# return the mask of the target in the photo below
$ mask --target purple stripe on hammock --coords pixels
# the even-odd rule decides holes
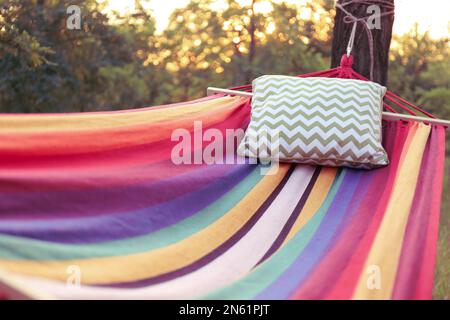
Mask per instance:
[[[74,219],[43,221],[32,221],[26,224],[19,222],[12,224],[0,222],[0,233],[62,243],[91,243],[115,240],[151,233],[174,224],[194,214],[214,202],[250,174],[258,166],[252,165],[236,165],[226,175],[199,189],[167,202],[137,211],[79,219]]]
[[[362,200],[356,212],[347,222],[343,223],[347,227],[341,230],[339,236],[332,241],[334,244],[327,256],[322,259],[305,281],[303,286],[296,290],[296,298],[305,299],[319,299],[326,296],[326,294],[330,289],[330,283],[333,284],[339,279],[340,273],[332,272],[323,272],[323,270],[329,270],[331,266],[336,270],[344,270],[349,260],[352,256],[359,244],[359,242],[367,230],[367,226],[371,224],[374,213],[379,205],[379,199],[385,191],[385,186],[389,179],[389,175],[396,174],[395,160],[390,157],[392,165],[365,173],[373,176],[370,189],[366,192],[365,199]],[[397,138],[397,125],[388,125],[384,133],[386,150],[390,156],[394,147],[403,147],[404,139],[401,144],[396,144],[400,141]],[[322,262],[326,264],[326,269],[321,266]],[[311,276],[315,279],[314,283],[310,281]],[[320,272],[320,277],[315,274]],[[345,244],[340,242],[346,240]],[[338,253],[333,251],[339,249]]]
[[[244,225],[244,226],[235,233],[227,240],[219,246],[198,260],[182,268],[163,274],[153,277],[137,281],[111,284],[105,286],[105,287],[128,288],[136,288],[148,286],[160,283],[174,279],[192,272],[209,263],[221,255],[239,241],[257,222],[262,216],[282,190],[294,170],[295,165],[291,165],[291,167],[278,185],[271,194]]]
[[[67,218],[108,214],[140,209],[146,207],[164,202],[201,188],[206,184],[220,178],[235,169],[235,165],[226,165],[219,164],[208,166],[200,166],[192,171],[162,180],[154,180],[150,182],[134,185],[110,187],[104,189],[67,191],[0,193],[0,200],[1,205],[0,219],[1,224],[4,220],[49,219]]]
[[[275,281],[256,296],[255,299],[287,299],[291,293],[297,289],[314,267],[326,253],[338,228],[346,215],[352,207],[352,200],[360,201],[366,187],[357,191],[357,187],[363,187],[360,183],[361,176],[364,176],[362,171],[345,169],[346,172],[339,190],[315,233],[299,256],[295,260]],[[355,194],[359,199],[354,199]],[[340,174],[344,174],[343,170]]]

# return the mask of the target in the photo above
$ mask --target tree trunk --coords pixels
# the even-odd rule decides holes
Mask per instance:
[[[380,17],[381,29],[371,29],[373,40],[373,65],[374,63],[373,81],[387,86],[388,75],[389,53],[394,19],[394,15]],[[345,12],[336,7],[335,26],[334,24],[332,47],[332,60],[331,64],[333,68],[339,66],[342,55],[346,53],[348,41],[353,27],[353,23],[344,23]],[[370,73],[371,59],[368,38],[365,30],[361,22],[358,22],[352,54],[354,58],[353,69],[365,77],[370,79]],[[372,14],[367,12],[367,5],[359,4],[352,4],[344,7],[346,10],[351,13],[357,18],[370,16]],[[349,1],[347,0],[337,0],[341,4]],[[387,8],[380,8],[383,13]],[[393,3],[395,0],[388,0]]]

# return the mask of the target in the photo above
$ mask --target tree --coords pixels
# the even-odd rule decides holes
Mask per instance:
[[[121,107],[136,107],[152,98],[152,93],[146,86],[159,83],[152,80],[154,75],[158,75],[153,66],[143,69],[142,64],[145,60],[145,54],[139,54],[140,50],[148,50],[147,38],[152,35],[155,29],[153,20],[146,16],[146,31],[139,29],[139,22],[145,12],[141,10],[128,17],[127,22],[114,25],[110,23],[110,18],[102,13],[102,7],[94,0],[83,1],[55,0],[50,1],[40,0],[8,0],[2,2],[0,13],[0,58],[0,112],[44,112],[83,111],[109,109],[116,104]],[[68,15],[66,11],[70,5],[78,5],[81,9],[81,30],[70,30],[65,26]]]
[[[401,36],[395,36],[391,52],[390,83],[390,88],[408,100],[423,107],[423,109],[429,111],[439,118],[450,119],[450,46],[447,38],[437,39],[431,38],[428,32],[422,33],[418,31],[418,25],[415,25],[408,33]],[[448,138],[447,149],[449,155],[450,153],[450,141]]]
[[[320,32],[311,26],[310,19],[316,19],[320,23],[326,24],[331,21],[332,12],[327,5],[328,1],[318,1],[301,5],[290,4],[264,0],[242,2],[233,0],[227,0],[225,7],[212,9],[213,1],[192,0],[185,8],[176,10],[170,18],[169,26],[158,39],[158,50],[149,55],[147,62],[165,67],[169,74],[163,93],[174,97],[169,101],[180,101],[203,95],[207,86],[228,87],[234,85],[250,83],[255,77],[268,73],[296,74],[326,68],[328,57],[323,55],[324,48],[329,47],[331,30],[329,27]],[[317,15],[311,16],[304,14],[306,10],[310,13],[319,8]],[[310,37],[315,37],[314,42]]]
[[[310,16],[313,6],[319,5],[320,1],[301,6],[284,3],[273,3],[273,10],[270,14],[273,22],[273,32],[266,32],[267,43],[259,51],[257,75],[272,73],[291,75],[295,75],[325,69],[327,68],[329,57],[329,49],[331,29],[325,29],[320,33],[310,25],[310,19],[315,19]],[[331,21],[332,12],[326,10],[325,3],[323,3],[322,10],[318,10],[317,20],[326,23],[327,19]],[[327,48],[328,55],[323,55],[324,48]]]
[[[370,67],[372,62],[374,67],[373,81],[377,82],[383,85],[387,84],[389,60],[389,52],[392,35],[392,29],[394,18],[394,14],[381,17],[379,28],[374,28],[370,29],[373,39],[373,62],[370,53],[369,40],[364,29],[358,21],[355,38],[355,43],[352,54],[355,58],[353,68],[358,72],[367,78],[370,78]],[[333,34],[332,51],[332,68],[339,65],[342,55],[346,53],[347,46],[353,25],[353,23],[346,23],[343,18],[347,15],[341,10],[337,10]],[[369,16],[368,9],[369,5],[355,3],[345,6],[345,9],[355,17],[360,18]],[[386,8],[380,8],[380,12],[386,12],[392,9]],[[343,0],[338,0],[338,3],[343,4],[349,1]],[[393,4],[395,0],[387,0]]]
[[[161,36],[155,39],[157,49],[148,55],[146,64],[165,67],[168,74],[163,89],[167,95],[172,97],[170,101],[184,101],[204,93],[208,82],[213,80],[216,75],[223,73],[223,64],[227,62],[227,57],[224,53],[224,36],[222,28],[223,21],[219,14],[209,8],[210,1],[192,1],[184,8],[175,10],[170,19],[168,27]]]

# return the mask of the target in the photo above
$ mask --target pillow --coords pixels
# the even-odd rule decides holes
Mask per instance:
[[[267,161],[275,160],[329,166],[343,166],[368,169],[388,165],[388,157],[382,145],[382,129],[381,131],[383,99],[387,88],[372,82],[349,79],[325,78],[303,78],[273,75],[254,79],[251,118],[249,126],[238,148],[239,155]]]

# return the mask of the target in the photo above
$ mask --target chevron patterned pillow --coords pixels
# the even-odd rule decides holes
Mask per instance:
[[[243,139],[238,148],[238,154],[266,161],[273,160],[330,166],[343,166],[368,169],[388,164],[388,157],[382,145],[381,119],[382,115],[382,103],[386,88],[376,83],[350,79],[324,78],[303,78],[273,75],[257,78],[253,83],[253,92],[251,121]]]

